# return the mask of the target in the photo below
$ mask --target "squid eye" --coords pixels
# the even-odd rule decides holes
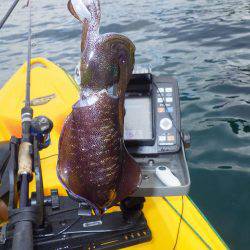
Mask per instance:
[[[127,57],[125,55],[121,55],[119,58],[119,62],[121,63],[125,63],[127,61]]]

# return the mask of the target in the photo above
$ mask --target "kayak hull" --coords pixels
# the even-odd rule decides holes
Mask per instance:
[[[174,197],[147,197],[143,211],[152,233],[152,241],[130,247],[127,249],[141,249],[139,250],[159,249],[229,249],[205,217],[188,196]],[[31,83],[31,99],[52,96],[47,103],[39,106],[34,106],[34,116],[43,115],[47,116],[53,121],[54,125],[51,135],[51,146],[40,152],[45,195],[50,195],[50,189],[58,189],[59,195],[66,196],[67,194],[58,179],[56,173],[56,168],[58,153],[58,141],[64,121],[67,116],[71,111],[71,107],[78,99],[78,86],[70,75],[63,69],[51,62],[43,58],[36,58],[32,60]],[[19,137],[21,136],[20,111],[24,104],[25,85],[26,73],[26,64],[24,64],[11,78],[0,91],[0,106],[2,107],[0,111],[0,141],[8,141],[12,135]],[[30,183],[30,192],[35,191],[35,182]],[[113,207],[109,212],[114,211]]]

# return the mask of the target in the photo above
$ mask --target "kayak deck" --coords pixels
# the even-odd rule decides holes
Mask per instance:
[[[211,249],[228,249],[223,241],[189,197],[183,196],[181,197],[147,197],[143,211],[147,220],[152,233],[152,241],[127,248],[130,249]],[[31,85],[31,99],[49,96],[53,96],[48,102],[42,105],[33,107],[34,111],[34,116],[45,115],[53,121],[54,125],[51,135],[51,146],[40,152],[45,195],[49,195],[51,189],[58,189],[60,195],[67,195],[60,183],[56,174],[56,169],[58,149],[58,141],[64,120],[71,111],[72,104],[76,102],[78,98],[78,88],[73,79],[68,73],[53,63],[43,58],[36,58],[32,60]],[[8,141],[13,134],[19,138],[21,134],[20,119],[20,111],[23,106],[23,102],[25,93],[26,65],[23,65],[11,78],[0,91],[0,106],[5,108],[0,110],[0,141]],[[34,180],[30,185],[30,192],[35,190]]]

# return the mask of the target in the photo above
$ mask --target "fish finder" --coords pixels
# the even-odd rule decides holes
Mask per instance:
[[[126,95],[125,104],[126,113],[125,117],[124,136],[126,144],[131,154],[139,155],[158,154],[170,153],[179,151],[180,147],[180,109],[178,87],[177,81],[175,79],[167,77],[157,77],[149,74],[134,74],[128,86]]]
[[[185,156],[185,145],[187,145],[187,137],[181,130],[181,117],[179,97],[178,84],[174,78],[165,76],[156,76],[150,73],[135,73],[132,77],[128,85],[126,93],[125,106],[124,137],[126,146],[129,152],[141,167],[142,177],[141,184],[133,196],[141,197],[150,196],[184,195],[188,193],[190,185],[190,180],[188,168]]]

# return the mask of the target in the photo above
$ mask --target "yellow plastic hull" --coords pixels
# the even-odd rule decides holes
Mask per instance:
[[[227,249],[226,245],[196,206],[193,203],[189,197],[185,196],[181,197],[166,197],[146,198],[145,206],[143,210],[146,217],[153,236],[152,241],[128,248],[135,249],[160,249],[216,249]],[[37,58],[32,60],[31,87],[31,98],[37,98],[55,94],[55,98],[43,105],[34,107],[34,116],[45,115],[53,120],[54,126],[51,136],[52,143],[50,147],[41,151],[41,160],[43,175],[45,194],[49,195],[51,189],[58,189],[60,195],[66,195],[65,191],[59,182],[56,175],[56,168],[58,148],[58,140],[63,123],[66,117],[70,112],[73,103],[77,101],[78,97],[78,88],[70,75],[62,69],[53,63],[43,58]],[[24,104],[25,85],[26,73],[26,65],[23,65],[11,78],[0,91],[0,141],[6,141],[10,139],[11,135],[21,136],[20,117],[20,111]],[[33,181],[30,186],[31,193],[36,188]],[[183,211],[182,220],[180,215],[182,211],[183,204]]]

